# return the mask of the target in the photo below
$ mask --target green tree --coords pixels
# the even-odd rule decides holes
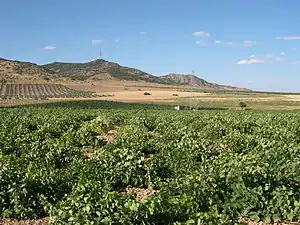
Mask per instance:
[[[239,102],[239,106],[243,109],[247,107],[247,104],[244,102]]]

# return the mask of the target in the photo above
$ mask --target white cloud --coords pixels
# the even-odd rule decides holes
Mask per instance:
[[[56,49],[56,46],[46,46],[45,45],[44,50],[52,50]]]
[[[203,47],[209,46],[209,44],[205,42],[200,41],[196,41],[196,44]]]
[[[295,61],[291,64],[297,65],[295,64],[300,64],[300,61]]]
[[[247,47],[251,47],[257,45],[257,42],[253,41],[246,40],[245,42],[244,40],[244,45]]]
[[[254,55],[249,56],[248,61],[243,60],[239,61],[240,63],[238,64],[247,64],[264,63],[266,61],[273,61],[271,60],[278,61],[283,61],[285,60],[284,56],[285,54],[286,53],[282,52],[278,55],[276,55],[272,53],[267,53],[260,56]]]
[[[229,41],[228,42],[224,41],[217,40],[213,43],[218,44],[222,44],[232,47],[233,46],[233,42]]]
[[[276,39],[281,40],[300,40],[300,36],[285,36],[281,37],[276,37]]]
[[[97,40],[92,40],[92,44],[94,45],[103,43],[105,41],[101,39],[95,39]]]
[[[202,37],[207,37],[211,35],[207,32],[203,31],[199,31],[192,33],[193,36]]]
[[[146,35],[148,33],[144,31],[142,31],[141,30],[140,35]]]
[[[236,64],[240,65],[251,64],[261,64],[265,62],[263,60],[255,59],[248,59],[246,60],[241,60],[236,63]]]

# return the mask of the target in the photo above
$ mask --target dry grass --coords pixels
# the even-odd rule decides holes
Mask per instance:
[[[289,100],[296,101],[300,101],[300,95],[285,95],[283,96]]]
[[[278,95],[261,96],[255,95],[253,97],[245,96],[241,97],[240,95],[226,95],[212,93],[190,92],[184,92],[182,87],[169,86],[163,85],[155,84],[156,88],[150,87],[154,85],[152,83],[128,81],[105,80],[104,82],[99,81],[92,84],[90,83],[82,82],[81,84],[75,83],[63,84],[76,90],[83,90],[96,92],[102,94],[109,94],[114,95],[109,97],[101,97],[101,99],[117,101],[128,102],[173,102],[176,100],[183,102],[189,100],[187,97],[195,97],[190,99],[194,101],[215,102],[230,102],[234,101],[257,102],[277,101],[281,101],[292,100],[287,97],[288,96]],[[143,92],[148,92],[152,95],[144,95]],[[300,96],[296,96],[300,100]],[[179,96],[174,96],[175,93]]]
[[[177,96],[173,96],[174,93],[178,94],[178,96],[186,97],[191,96],[206,96],[211,94],[203,93],[199,93],[179,92],[175,90],[171,90],[155,89],[155,90],[148,88],[143,88],[145,89],[141,89],[141,91],[137,90],[130,90],[114,92],[109,92],[114,96],[107,97],[103,97],[101,98],[107,100],[122,101],[143,102],[159,101],[168,102],[173,99],[179,98]],[[144,92],[148,92],[152,94],[150,95],[144,95]]]
[[[73,89],[78,90],[91,91],[103,93],[116,92],[123,91],[125,88],[129,90],[137,90],[143,86],[149,87],[153,86],[160,87],[164,89],[169,88],[177,88],[173,86],[164,85],[160,84],[155,84],[142,81],[123,81],[111,79],[110,80],[90,81],[86,82],[80,81],[63,82],[61,83]]]

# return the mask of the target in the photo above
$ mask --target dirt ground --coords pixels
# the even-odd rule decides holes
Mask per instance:
[[[44,219],[34,220],[22,220],[6,219],[0,219],[0,225],[48,225],[50,222],[50,218],[42,218]]]
[[[21,221],[10,219],[0,219],[0,225],[46,225],[50,224],[50,218],[43,218],[45,219],[35,220],[19,220]],[[241,222],[245,224],[252,225],[299,225],[299,223],[293,222],[287,222],[271,223],[269,224],[261,222],[254,222],[244,218],[240,218],[236,220],[238,221],[236,222]],[[143,193],[144,192],[142,196],[137,195],[137,198],[143,199],[146,197],[144,196],[149,196],[153,194],[155,192],[153,191],[146,191],[146,193],[143,189]],[[132,190],[126,190],[126,193],[132,192]]]
[[[285,95],[286,98],[293,101],[300,101],[300,95]]]
[[[113,96],[106,97],[102,97],[102,99],[108,100],[123,101],[144,102],[148,102],[160,100],[158,101],[162,102],[167,102],[173,99],[177,99],[180,95],[180,97],[197,96],[207,96],[212,94],[204,93],[192,93],[173,90],[160,90],[155,89],[155,90],[149,88],[145,88],[140,91],[136,90],[120,91],[113,91],[109,93],[113,95]],[[144,95],[146,91],[152,95]]]
[[[101,81],[89,82],[79,82],[81,81],[73,82],[67,82],[69,83],[62,82],[61,84],[65,85],[73,89],[78,90],[91,91],[101,93],[117,92],[122,91],[126,88],[126,89],[130,90],[134,90],[143,89],[142,87],[146,87],[148,88],[153,87],[165,89],[167,88],[176,89],[176,87],[172,86],[168,86],[166,85],[149,83],[141,81],[128,81],[108,80],[102,80],[104,81],[99,80]],[[181,87],[177,89],[182,89],[182,87]]]
[[[150,86],[154,84],[144,82],[122,81],[106,81],[105,82],[85,83],[78,83],[67,84],[67,86],[73,89],[78,90],[92,91],[100,94],[109,95],[113,96],[101,97],[101,99],[106,100],[120,101],[127,102],[151,102],[155,101],[164,102],[171,102],[175,100],[185,102],[187,97],[195,97],[191,99],[195,101],[216,102],[221,102],[240,101],[253,102],[276,101],[280,101],[289,100],[289,98],[285,96],[280,95],[276,96],[273,95],[260,97],[261,96],[246,97],[234,96],[223,96],[220,94],[211,93],[191,92],[184,92],[183,87],[174,87],[162,85],[158,85],[154,87]],[[144,95],[145,91],[151,93],[151,95]]]

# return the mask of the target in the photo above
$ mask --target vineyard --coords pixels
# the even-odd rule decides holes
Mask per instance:
[[[52,224],[149,224],[165,225],[170,224],[240,224],[244,221],[285,222],[299,222],[300,216],[300,112],[228,111],[179,111],[163,109],[133,109],[129,105],[105,102],[102,110],[98,100],[98,106],[87,108],[83,104],[68,108],[65,103],[0,109],[0,189],[0,217],[14,219],[44,219]]]
[[[76,91],[69,88],[63,85],[59,84],[13,84],[1,83],[0,86],[0,98],[3,99],[37,99],[60,98],[69,98],[88,97],[92,97],[94,93],[83,91]]]

